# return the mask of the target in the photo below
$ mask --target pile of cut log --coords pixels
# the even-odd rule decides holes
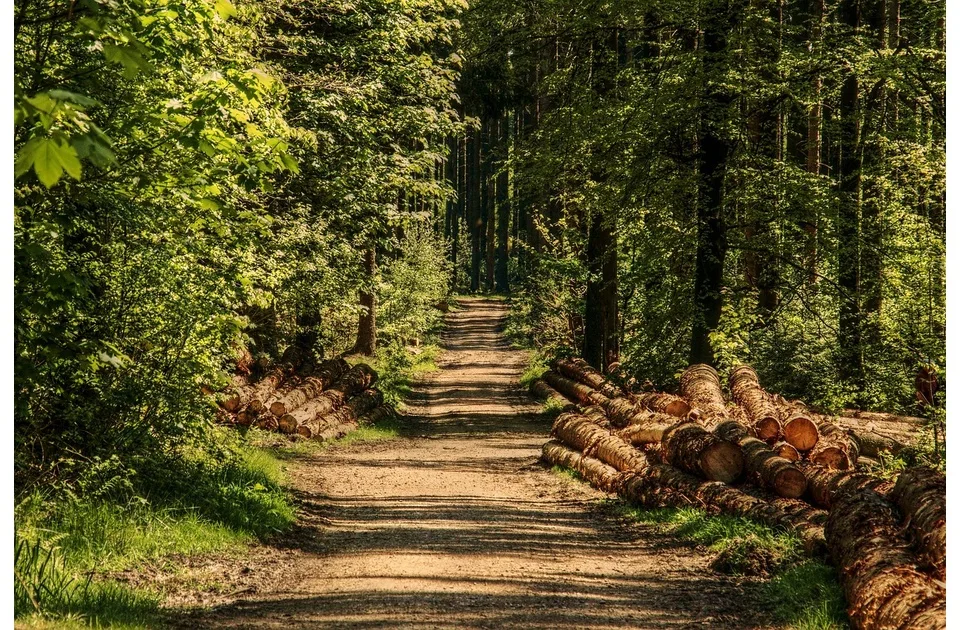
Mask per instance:
[[[893,482],[857,470],[858,462],[886,450],[896,452],[905,447],[906,434],[878,430],[879,417],[863,427],[853,418],[834,418],[813,412],[804,405],[764,391],[753,369],[743,365],[730,372],[728,400],[716,371],[708,365],[692,365],[682,374],[679,395],[657,392],[627,393],[579,359],[560,359],[530,388],[539,398],[572,401],[554,421],[552,439],[542,447],[545,462],[575,470],[595,486],[637,504],[654,507],[698,506],[717,512],[739,515],[795,533],[810,554],[829,556],[840,571],[852,623],[860,629],[945,627],[945,477],[927,468],[907,469]]]
[[[259,428],[321,441],[337,439],[363,425],[371,424],[392,417],[395,412],[390,405],[385,404],[382,393],[373,387],[378,375],[367,364],[359,363],[351,367],[342,357],[315,363],[309,360],[298,360],[288,352],[280,362],[264,370],[258,379],[235,377],[231,387],[218,394],[218,418],[221,423]]]

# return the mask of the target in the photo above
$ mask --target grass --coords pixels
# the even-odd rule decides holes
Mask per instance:
[[[585,481],[580,473],[572,469],[562,466],[553,466],[550,471],[571,482],[576,482]]]
[[[112,491],[107,493],[90,487],[81,495],[65,489],[56,495],[34,492],[15,506],[16,580],[15,613],[19,626],[32,628],[97,626],[125,628],[153,627],[159,617],[160,593],[131,587],[110,578],[110,573],[156,567],[165,570],[177,569],[173,559],[202,553],[241,554],[254,540],[266,538],[291,526],[296,514],[282,485],[282,462],[268,451],[240,442],[234,435],[224,441],[220,456],[181,453],[162,462],[145,463],[122,484],[113,477],[100,485]]]

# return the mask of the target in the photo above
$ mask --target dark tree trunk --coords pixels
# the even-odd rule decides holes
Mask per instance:
[[[499,140],[501,150],[502,160],[496,182],[497,226],[497,239],[495,281],[496,290],[501,293],[509,293],[508,266],[508,246],[510,211],[508,186],[509,182],[508,175],[505,164],[508,157],[510,119],[507,113],[501,118]]]
[[[498,137],[499,125],[497,119],[490,119],[488,123],[487,140],[487,153],[484,158],[485,162],[485,184],[486,210],[484,214],[485,226],[485,289],[489,292],[493,291],[495,278],[496,236],[496,224],[497,214],[495,205],[496,197],[496,189],[495,164],[493,158],[493,147]]]
[[[467,186],[466,196],[467,208],[467,221],[471,242],[470,291],[475,293],[480,287],[480,269],[481,257],[480,238],[482,223],[480,212],[480,194],[481,190],[480,169],[480,149],[479,130],[475,130],[470,134],[467,144],[468,161],[466,174]]]
[[[374,245],[368,245],[364,255],[364,269],[367,283],[360,292],[360,304],[364,309],[359,318],[357,341],[353,351],[358,354],[373,355],[377,346],[376,309],[377,301],[375,281],[377,268],[376,257],[376,249]]]
[[[610,365],[619,361],[618,289],[617,278],[618,268],[617,241],[615,232],[616,215],[606,216],[600,209],[594,209],[588,228],[587,259],[587,279],[584,329],[583,358],[596,369],[605,373]],[[618,33],[616,29],[594,43],[593,86],[599,104],[611,91],[619,62],[618,47]],[[606,173],[598,170],[590,174],[592,179],[601,185],[607,178]]]
[[[843,292],[840,298],[839,323],[839,368],[841,376],[856,387],[862,387],[864,378],[860,300],[860,255],[861,239],[859,227],[861,172],[859,93],[858,79],[853,70],[848,68],[845,72],[840,97],[839,167],[838,262],[838,283]],[[844,24],[855,29],[859,26],[859,3],[855,0],[847,0],[841,6],[841,18]]]
[[[714,9],[708,9],[705,17],[703,39],[704,49],[703,72],[708,82],[703,97],[701,128],[702,132],[698,154],[700,172],[697,205],[697,242],[693,301],[694,311],[690,357],[690,363],[713,363],[714,353],[708,335],[717,328],[721,315],[724,265],[727,251],[727,228],[723,211],[723,186],[731,144],[723,132],[723,122],[732,98],[722,87],[720,79],[727,64],[727,36],[744,9],[738,2],[723,1]]]

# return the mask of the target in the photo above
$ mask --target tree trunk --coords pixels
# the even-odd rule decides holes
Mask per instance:
[[[508,248],[510,213],[509,192],[509,181],[506,163],[509,157],[510,123],[510,118],[508,114],[504,114],[501,119],[499,140],[502,158],[499,172],[496,179],[497,239],[495,274],[495,287],[497,292],[504,294],[509,293],[508,262]]]
[[[470,292],[477,292],[480,288],[480,269],[481,257],[480,240],[482,224],[481,209],[480,147],[479,130],[473,130],[469,137],[467,144],[468,159],[466,176],[467,188],[466,199],[467,203],[468,225],[471,243]]]
[[[840,119],[839,149],[840,153],[838,235],[838,283],[844,294],[840,295],[839,327],[840,351],[839,358],[839,371],[842,379],[858,389],[863,388],[864,376],[860,298],[860,253],[861,241],[859,225],[861,174],[859,91],[858,77],[852,68],[847,68],[841,88],[839,109]],[[844,24],[856,30],[859,26],[859,3],[855,0],[845,0],[841,5],[840,15]]]
[[[360,314],[357,339],[353,352],[368,356],[374,355],[377,347],[377,336],[376,317],[377,297],[376,293],[377,273],[376,250],[375,245],[368,245],[365,251],[364,258],[365,283],[363,288],[360,292],[360,306],[365,310]]]
[[[714,355],[708,336],[718,327],[722,310],[722,295],[724,267],[727,250],[727,226],[724,218],[723,187],[731,145],[724,130],[724,123],[732,97],[723,87],[722,77],[728,65],[727,36],[739,22],[744,8],[741,3],[724,0],[715,8],[707,9],[703,21],[703,73],[706,79],[701,110],[701,125],[702,133],[698,149],[698,160],[700,168],[697,196],[697,240],[693,300],[694,310],[690,357],[690,363],[713,363]]]
[[[338,358],[327,362],[312,375],[304,378],[300,384],[295,388],[281,396],[276,397],[267,406],[271,414],[278,418],[311,400],[328,388],[349,369],[349,365],[342,359]]]
[[[769,401],[766,393],[760,386],[756,372],[750,366],[742,365],[732,371],[729,378],[730,389],[734,400],[746,411],[747,417],[751,420],[755,436],[764,441],[774,440],[781,434],[780,414],[774,405]]]

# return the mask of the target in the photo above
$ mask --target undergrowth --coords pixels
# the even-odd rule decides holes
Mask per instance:
[[[110,579],[110,573],[166,565],[171,557],[204,553],[239,553],[251,542],[288,529],[296,514],[282,486],[282,463],[269,452],[246,443],[236,435],[214,427],[221,433],[221,452],[180,452],[141,462],[137,468],[110,461],[91,466],[90,473],[69,486],[38,490],[20,499],[15,507],[15,613],[19,624],[34,627],[104,626],[115,627],[149,627],[158,616],[159,594],[125,585]]]

